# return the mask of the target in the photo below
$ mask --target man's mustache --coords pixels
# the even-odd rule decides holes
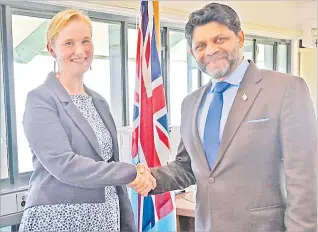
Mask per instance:
[[[213,62],[219,60],[219,59],[228,58],[228,54],[225,52],[219,53],[219,52],[213,55],[207,55],[209,56],[205,57],[203,62],[205,63],[203,64],[208,64],[209,62]]]

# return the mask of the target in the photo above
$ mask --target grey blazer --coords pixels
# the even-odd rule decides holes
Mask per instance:
[[[90,203],[105,202],[105,197],[104,190],[105,186],[117,186],[117,192],[119,196],[121,231],[136,231],[131,204],[127,194],[127,190],[126,185],[135,179],[137,174],[135,166],[127,163],[119,162],[119,157],[116,128],[107,103],[102,96],[91,90],[85,87],[87,92],[93,99],[93,103],[111,134],[113,142],[113,157],[112,161],[104,162],[101,156],[101,152],[94,132],[84,117],[73,103],[70,97],[64,88],[57,79],[52,71],[48,76],[44,84],[33,90],[28,94],[23,121],[25,134],[33,154],[33,159],[34,171],[31,177],[29,187],[29,192],[26,207],[63,203]]]
[[[170,190],[181,189],[193,184],[197,184],[195,228],[199,232],[305,232],[317,232],[317,179],[316,175],[317,145],[317,124],[313,106],[308,89],[303,79],[294,76],[266,70],[259,70],[250,60],[250,64],[239,89],[229,114],[224,130],[216,163],[210,171],[198,132],[197,123],[197,114],[202,97],[212,87],[210,83],[187,96],[182,104],[181,129],[181,141],[175,161],[165,166],[152,169],[153,174],[157,180],[157,187],[151,194],[159,193]],[[244,101],[244,93],[247,97]]]

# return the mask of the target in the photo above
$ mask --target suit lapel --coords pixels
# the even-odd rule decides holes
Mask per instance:
[[[259,82],[261,81],[261,77],[258,70],[256,66],[252,61],[250,64],[242,81],[239,89],[237,93],[229,114],[228,118],[226,122],[222,137],[219,151],[217,159],[214,165],[210,171],[213,172],[223,157],[226,151],[230,145],[234,137],[244,118],[249,110],[253,104],[261,89]],[[243,97],[244,95],[247,96],[247,99]]]
[[[81,113],[73,103],[68,93],[57,79],[53,71],[52,73],[49,73],[47,78],[45,82],[45,85],[52,89],[56,94],[60,102],[63,102],[66,106],[65,105],[65,110],[77,126],[82,132],[88,140],[98,155],[102,158],[101,152],[97,138],[93,130],[87,121]],[[94,101],[94,97],[92,96],[93,97],[93,101]]]
[[[195,119],[194,120],[190,120],[191,122],[191,133],[193,136],[193,144],[201,161],[201,162],[206,170],[210,170],[210,168],[204,152],[202,143],[200,139],[198,128],[198,111],[199,111],[202,100],[206,94],[206,93],[211,87],[211,80],[206,86],[202,87],[201,91],[198,91],[196,96],[194,97],[193,104],[194,109],[190,108],[191,119]]]

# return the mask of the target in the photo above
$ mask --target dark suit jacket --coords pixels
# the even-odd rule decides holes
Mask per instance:
[[[203,94],[211,88],[211,82],[186,97],[182,104],[181,129],[181,141],[175,161],[165,166],[152,169],[153,174],[157,180],[157,187],[151,194],[177,189],[182,189],[193,184],[197,183],[196,208],[196,231],[217,232],[317,232],[317,180],[316,176],[317,140],[317,128],[316,119],[312,102],[308,89],[303,79],[294,76],[266,70],[260,70],[251,62],[241,84],[229,114],[223,134],[217,160],[211,171],[209,168],[198,133],[197,122],[197,114]]]
[[[121,231],[135,231],[134,219],[131,204],[127,194],[126,185],[135,179],[137,174],[135,166],[127,163],[119,162],[119,158],[116,128],[107,103],[102,96],[91,90],[86,88],[87,93],[92,96],[94,104],[110,133],[112,137],[113,145],[113,161],[106,162],[102,159],[100,150],[97,139],[93,130],[77,108],[64,88],[60,83],[52,72],[48,76],[44,84],[33,90],[29,93],[27,98],[23,122],[25,133],[33,154],[34,171],[30,179],[29,192],[26,207],[63,203],[92,203],[105,201],[104,186],[117,186],[117,192],[119,196]]]

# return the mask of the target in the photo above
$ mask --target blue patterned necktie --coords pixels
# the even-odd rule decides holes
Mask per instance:
[[[222,114],[223,102],[223,92],[227,90],[228,88],[232,86],[230,83],[224,82],[216,82],[213,92],[213,98],[209,108],[206,120],[205,129],[204,127],[203,145],[204,151],[211,170],[216,160],[219,148],[220,142],[219,138],[220,126],[220,122]]]

